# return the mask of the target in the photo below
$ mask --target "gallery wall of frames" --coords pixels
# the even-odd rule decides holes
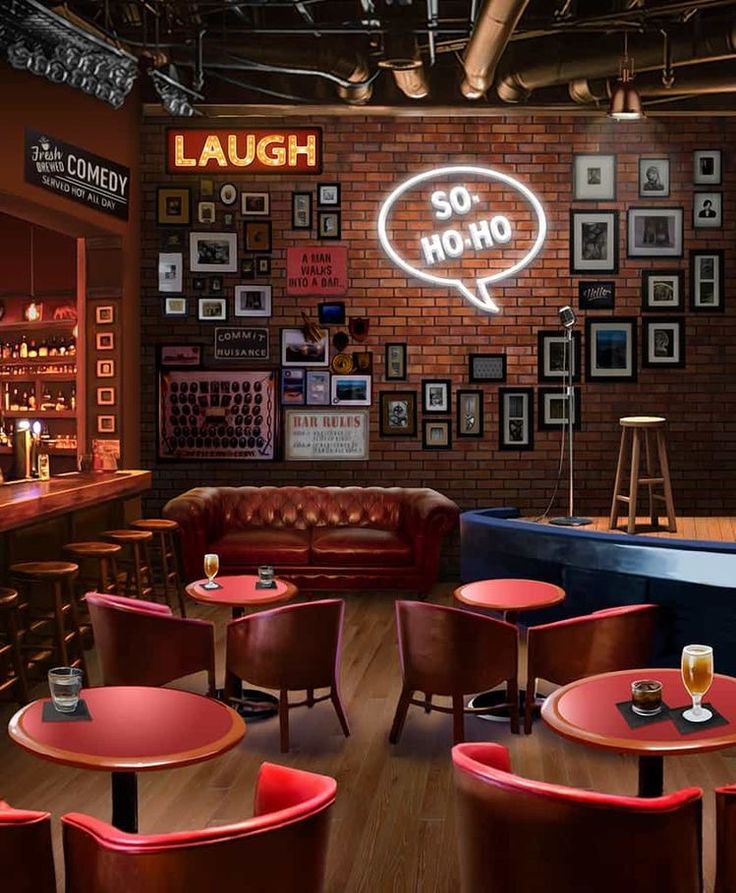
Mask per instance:
[[[609,507],[622,415],[659,413],[667,417],[675,497],[680,513],[736,508],[736,299],[728,288],[736,263],[736,153],[727,151],[736,131],[730,119],[659,118],[622,126],[603,118],[411,118],[350,117],[309,119],[309,126],[322,128],[321,172],[308,174],[170,173],[166,163],[167,122],[147,120],[143,128],[143,462],[157,470],[151,508],[194,484],[324,483],[435,486],[467,508],[511,503],[532,514],[544,510],[556,481],[565,408],[561,384],[566,354],[557,310],[569,303],[578,315],[573,341],[577,474],[579,510],[603,513]],[[544,204],[550,226],[546,245],[530,267],[497,289],[502,315],[488,318],[447,289],[427,287],[392,265],[380,248],[375,229],[380,204],[395,185],[415,173],[450,162],[496,167],[528,183]],[[229,121],[229,128],[257,126],[250,119]],[[710,468],[710,481],[703,486],[702,467]]]

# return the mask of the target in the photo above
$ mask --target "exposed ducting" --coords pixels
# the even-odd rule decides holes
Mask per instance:
[[[408,97],[412,99],[422,99],[429,95],[429,86],[424,67],[421,62],[416,66],[399,69],[396,68],[392,69],[396,84],[403,93]]]
[[[473,31],[463,56],[463,64],[465,76],[460,89],[465,98],[475,100],[483,97],[493,83],[498,63],[517,24],[530,0],[485,0],[474,25]]]
[[[429,95],[429,85],[418,45],[413,37],[407,35],[400,39],[384,39],[384,56],[378,63],[379,68],[391,71],[398,87],[406,96],[412,99],[422,99]]]
[[[670,88],[663,83],[660,71],[651,71],[636,77],[636,89],[643,97],[672,97],[736,92],[736,64],[719,62],[711,64],[689,68],[679,73]],[[569,83],[569,96],[577,103],[585,105],[608,102],[618,82],[613,78],[579,79]]]

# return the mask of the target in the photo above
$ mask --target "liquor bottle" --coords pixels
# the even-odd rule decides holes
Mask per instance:
[[[57,356],[59,352],[57,344],[57,339],[54,337],[52,337],[49,342],[49,347],[48,356]]]
[[[66,399],[64,394],[62,390],[59,390],[56,398],[56,402],[55,407],[56,411],[64,411],[66,408]]]
[[[24,390],[21,395],[18,408],[21,411],[28,411],[28,394],[27,390]]]
[[[28,346],[25,334],[24,336],[23,334],[19,350],[19,354],[20,358],[28,358]]]
[[[31,411],[35,411],[36,407],[36,397],[35,392],[33,389],[28,395],[28,409]]]
[[[38,350],[37,345],[35,339],[32,339],[28,348],[28,354],[27,354],[29,358],[34,358],[38,356]]]
[[[52,396],[48,385],[46,384],[43,391],[40,407],[41,411],[49,411],[55,409],[55,403]]]
[[[59,339],[58,353],[62,356],[66,355],[67,351],[67,344],[64,338]]]
[[[19,411],[19,403],[20,399],[17,386],[12,391],[10,399],[9,406],[10,411]]]
[[[76,356],[76,339],[72,336],[69,340],[67,351],[67,356]]]
[[[19,350],[18,343],[14,342],[11,349],[11,358],[16,359],[19,357]]]
[[[48,357],[48,347],[45,335],[39,343],[38,352],[38,357]]]
[[[74,385],[71,390],[70,403],[70,407],[72,411],[76,411],[76,388]]]
[[[2,347],[2,359],[9,359],[11,356],[12,350],[11,346],[9,342],[5,342]]]

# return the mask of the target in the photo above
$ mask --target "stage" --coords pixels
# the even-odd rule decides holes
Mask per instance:
[[[632,536],[637,537],[641,535],[675,539],[704,540],[736,543],[736,517],[722,516],[713,517],[697,516],[677,517],[677,532],[671,533],[666,530],[666,519],[662,519],[660,528],[652,528],[649,517],[637,517],[636,533]],[[593,523],[579,529],[585,530],[626,535],[626,519],[619,519],[619,527],[615,530],[608,530],[608,516],[592,517]],[[538,523],[531,518],[523,518],[522,520]]]

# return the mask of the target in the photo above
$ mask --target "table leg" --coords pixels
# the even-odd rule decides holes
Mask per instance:
[[[269,693],[254,689],[244,689],[239,681],[236,697],[240,698],[241,702],[236,705],[232,705],[243,718],[251,722],[270,718],[278,714],[278,699]],[[245,615],[245,609],[241,606],[233,606],[232,611],[233,620],[239,619]]]
[[[138,833],[137,777],[135,772],[113,771],[112,776],[112,824],[120,830],[129,833]]]
[[[507,722],[510,718],[510,711],[508,706],[508,692],[504,689],[483,692],[475,696],[468,702],[468,706],[473,709],[488,709],[487,713],[476,714],[477,718],[487,721],[498,722]],[[519,611],[509,610],[504,612],[503,621],[517,625]],[[525,690],[520,690],[520,713],[523,718],[525,706]]]
[[[639,767],[638,796],[644,798],[649,798],[662,796],[663,792],[663,757],[654,755],[644,755],[639,757]]]

